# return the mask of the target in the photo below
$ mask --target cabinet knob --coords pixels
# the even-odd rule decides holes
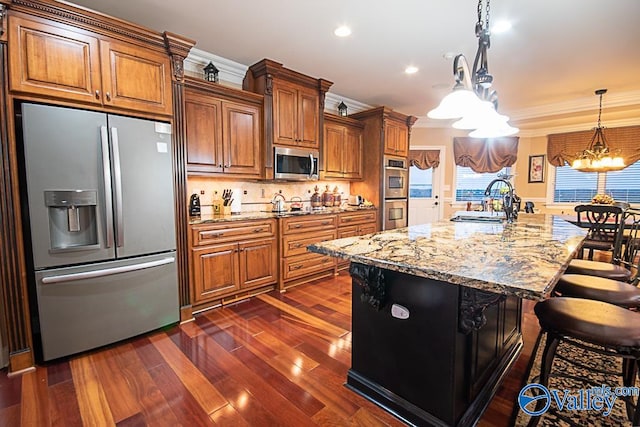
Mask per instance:
[[[222,168],[222,164],[219,164],[218,167],[221,168]]]
[[[263,231],[263,228],[257,228],[253,230],[254,233],[258,233]]]
[[[224,167],[228,169],[229,167],[230,169],[230,165],[228,164],[224,166]]]
[[[110,92],[106,92],[106,99],[107,101],[111,101],[111,97]]]
[[[290,269],[295,270],[302,268],[304,266],[302,265],[298,265],[294,266]]]
[[[96,99],[99,99],[100,97],[100,92],[101,91],[97,90],[96,89],[95,94]]]

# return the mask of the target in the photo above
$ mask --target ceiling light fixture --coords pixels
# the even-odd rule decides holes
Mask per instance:
[[[482,19],[483,0],[479,0],[477,8],[478,21],[475,26],[475,33],[478,38],[478,49],[475,57],[472,74],[465,57],[461,53],[454,57],[453,72],[456,82],[451,93],[444,97],[436,108],[428,112],[428,117],[434,119],[461,119],[454,124],[454,128],[475,129],[469,135],[473,137],[486,138],[513,135],[520,130],[507,124],[508,117],[497,113],[498,96],[495,90],[491,89],[493,78],[488,71],[487,51],[490,46],[489,14],[490,10],[490,0],[486,1],[485,18],[485,23]]]
[[[414,66],[409,66],[405,68],[405,73],[408,74],[415,74],[418,70],[418,68]]]
[[[340,26],[334,30],[334,34],[339,37],[347,37],[347,36],[351,35],[351,30],[348,26],[344,25],[343,25],[341,26]]]
[[[594,92],[600,97],[598,120],[597,126],[594,130],[594,134],[587,148],[578,154],[577,158],[573,161],[571,167],[579,171],[588,172],[603,172],[620,170],[625,168],[624,158],[617,156],[612,156],[604,136],[603,129],[601,125],[602,101],[603,94],[607,92],[607,89],[599,89]]]

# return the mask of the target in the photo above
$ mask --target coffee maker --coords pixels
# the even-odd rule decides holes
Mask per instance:
[[[200,216],[201,210],[200,204],[200,200],[198,195],[194,193],[195,194],[192,194],[190,198],[189,209],[189,215],[192,216]]]

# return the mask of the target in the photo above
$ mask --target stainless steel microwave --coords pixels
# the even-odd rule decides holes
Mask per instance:
[[[309,180],[318,180],[319,162],[319,150],[278,147],[274,147],[274,179],[293,180],[298,180],[302,181]]]

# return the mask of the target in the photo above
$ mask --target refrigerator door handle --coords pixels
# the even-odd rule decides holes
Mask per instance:
[[[175,261],[175,257],[167,257],[162,259],[143,263],[124,266],[84,272],[52,276],[42,277],[42,284],[51,284],[67,282],[102,277],[129,272],[150,268],[156,267],[172,263]]]
[[[112,192],[111,173],[109,155],[108,131],[106,126],[101,126],[101,141],[102,161],[104,185],[105,209],[106,247],[111,248],[114,243],[113,218],[113,205]]]
[[[120,164],[119,145],[117,128],[112,127],[111,130],[114,174],[115,198],[115,208],[116,242],[117,247],[122,247],[124,244],[124,230],[123,217],[122,194],[122,182]]]

